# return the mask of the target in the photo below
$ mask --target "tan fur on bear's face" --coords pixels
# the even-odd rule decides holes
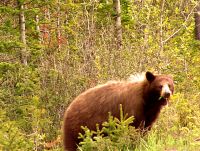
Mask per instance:
[[[64,129],[64,149],[70,151],[75,151],[80,140],[78,140],[78,133],[82,132],[81,126],[87,126],[89,129],[94,130],[96,129],[96,124],[101,124],[108,119],[108,111],[115,117],[120,118],[120,104],[122,104],[124,114],[128,113],[128,116],[134,116],[135,120],[133,124],[137,129],[143,123],[145,129],[150,129],[153,124],[157,118],[163,105],[168,101],[174,90],[173,81],[171,77],[167,75],[155,75],[150,72],[145,72],[147,73],[142,75],[145,77],[138,79],[144,79],[139,81],[132,80],[126,81],[113,81],[87,90],[74,99],[74,101],[70,104],[65,113],[63,131]],[[166,94],[167,90],[170,94]]]

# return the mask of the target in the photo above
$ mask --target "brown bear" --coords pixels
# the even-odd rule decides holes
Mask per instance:
[[[144,128],[150,129],[152,125],[158,116],[162,107],[167,104],[170,97],[173,94],[174,88],[173,80],[171,76],[167,75],[155,75],[150,72],[145,72],[143,80],[114,81],[89,89],[81,94],[70,104],[65,113],[64,118],[64,128],[63,126],[64,134],[64,150],[75,151],[80,141],[78,138],[78,133],[82,131],[81,126],[87,126],[89,129],[94,130],[96,129],[96,123],[101,124],[108,119],[108,112],[111,112],[112,116],[119,118],[120,110],[120,104],[122,104],[123,110],[126,115],[126,113],[130,116],[134,116],[135,119],[133,124],[137,129],[142,124]]]

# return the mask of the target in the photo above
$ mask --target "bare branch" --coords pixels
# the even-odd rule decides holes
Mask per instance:
[[[163,45],[165,43],[175,36],[181,29],[186,27],[186,24],[190,17],[194,12],[194,11],[197,6],[197,3],[190,12],[186,18],[184,22],[178,30],[177,30],[167,38],[163,41],[162,40]]]

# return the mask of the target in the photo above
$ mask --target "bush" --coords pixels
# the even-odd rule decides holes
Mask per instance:
[[[120,119],[118,119],[114,117],[109,113],[108,121],[107,121],[102,124],[102,128],[100,131],[98,123],[97,125],[97,131],[92,131],[90,130],[86,127],[82,127],[85,133],[86,134],[80,134],[79,138],[84,140],[80,143],[79,150],[82,151],[82,150],[89,151],[93,151],[120,150],[132,150],[136,145],[139,141],[141,137],[141,133],[133,127],[129,125],[134,121],[133,115],[132,117],[127,118],[126,114],[124,117],[123,113],[122,106],[120,106]]]

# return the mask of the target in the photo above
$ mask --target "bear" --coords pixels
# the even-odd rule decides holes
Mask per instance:
[[[80,141],[78,138],[79,134],[83,132],[80,126],[87,126],[91,130],[96,130],[96,124],[98,123],[99,125],[106,121],[107,121],[109,111],[111,115],[119,119],[120,113],[120,104],[122,105],[124,114],[128,114],[128,117],[134,116],[134,121],[132,126],[139,129],[143,124],[143,128],[149,130],[151,129],[152,125],[158,117],[162,107],[166,105],[174,91],[174,84],[173,79],[170,75],[154,74],[148,71],[142,75],[142,79],[138,80],[134,80],[118,81],[112,81],[105,84],[94,87],[87,90],[75,98],[71,103],[66,110],[64,115],[63,136],[64,151],[75,151]]]

